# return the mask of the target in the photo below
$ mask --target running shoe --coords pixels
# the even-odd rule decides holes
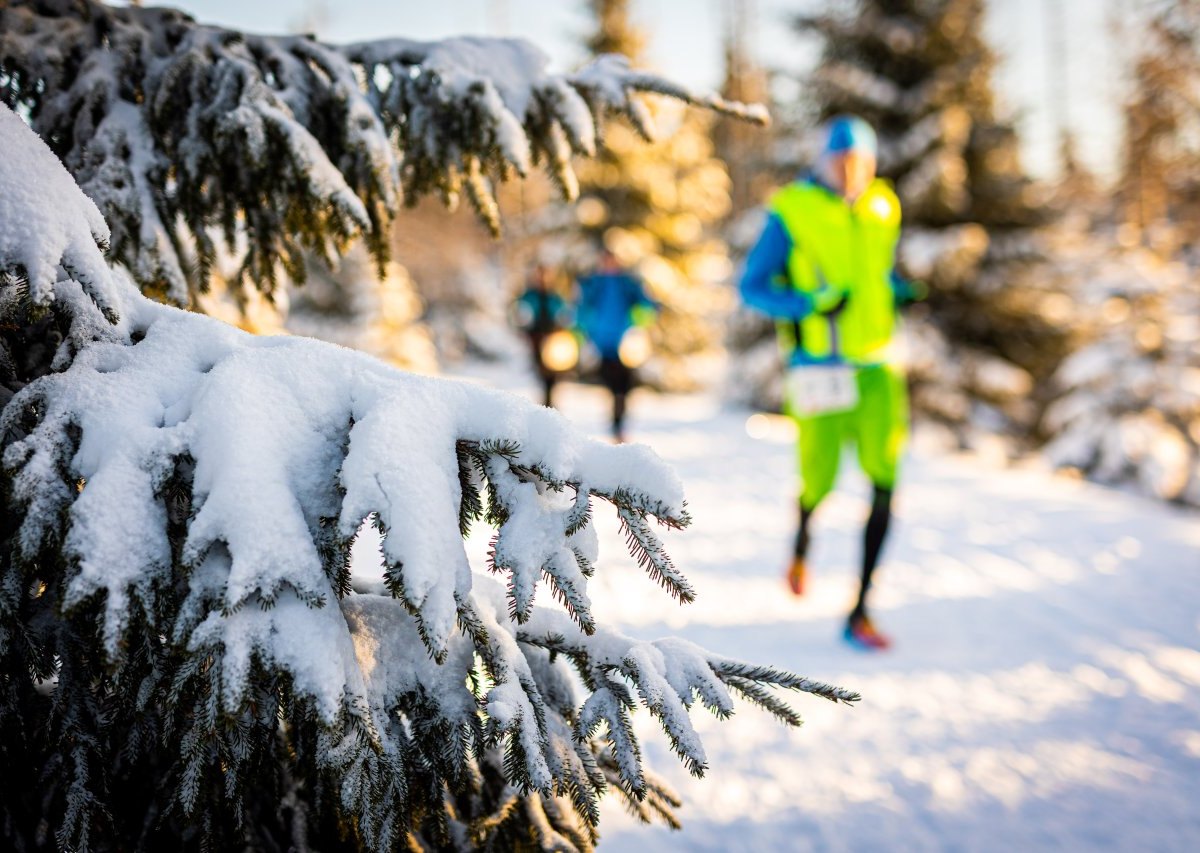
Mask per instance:
[[[802,596],[805,591],[806,567],[804,558],[797,556],[793,560],[787,572],[786,579],[789,587],[793,595]]]
[[[844,633],[844,637],[852,646],[870,651],[888,649],[891,645],[891,640],[885,635],[879,632],[866,616],[853,617],[848,621]]]

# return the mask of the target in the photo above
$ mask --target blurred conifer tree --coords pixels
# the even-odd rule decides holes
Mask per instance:
[[[733,302],[725,283],[731,271],[726,246],[714,229],[730,210],[730,180],[724,164],[714,156],[710,135],[713,121],[703,116],[686,114],[663,102],[650,104],[647,118],[670,134],[647,146],[640,129],[627,122],[610,122],[603,130],[604,148],[595,160],[579,164],[580,196],[576,214],[583,234],[595,245],[606,244],[643,279],[651,296],[660,306],[660,316],[652,332],[655,355],[642,371],[645,380],[659,387],[679,390],[696,387],[712,376],[714,362],[722,356],[720,324]],[[591,0],[596,28],[585,43],[592,54],[618,53],[628,57],[634,65],[644,65],[645,35],[632,23],[629,0]]]
[[[1177,231],[1176,236],[1190,243],[1200,232],[1200,176],[1200,3],[1195,0],[1152,3],[1133,68],[1130,95],[1125,106],[1125,134],[1119,193],[1124,220],[1133,225],[1144,239],[1152,229]],[[1163,228],[1171,222],[1176,228]]]

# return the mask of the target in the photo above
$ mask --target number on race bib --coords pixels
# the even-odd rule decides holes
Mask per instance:
[[[854,408],[858,401],[858,391],[854,367],[849,365],[835,364],[831,365],[804,365],[791,368],[788,372],[786,380],[786,389],[789,405],[794,414],[808,416],[846,411]]]

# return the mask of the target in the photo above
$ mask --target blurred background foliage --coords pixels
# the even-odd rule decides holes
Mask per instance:
[[[1081,46],[1071,34],[1080,5],[1069,0],[1030,0],[1019,10],[1043,47],[1053,162],[1027,168],[1030,123],[1005,94],[1004,62],[987,23],[996,8],[983,0],[808,0],[781,17],[779,3],[723,0],[695,13],[720,18],[723,96],[768,104],[774,120],[767,130],[648,99],[647,116],[658,131],[654,145],[640,145],[639,128],[615,119],[603,131],[607,149],[597,161],[578,163],[582,199],[566,206],[544,176],[496,189],[507,233],[494,242],[468,210],[448,214],[437,202],[424,202],[400,215],[392,235],[395,258],[384,279],[353,256],[274,306],[228,312],[230,318],[258,329],[282,328],[357,345],[407,368],[430,372],[465,357],[502,358],[524,352],[507,323],[507,306],[535,263],[547,264],[564,295],[605,245],[641,276],[663,310],[652,332],[656,355],[642,370],[647,384],[666,391],[716,389],[734,403],[772,410],[779,406],[778,357],[770,323],[737,307],[736,271],[762,223],[761,205],[773,190],[806,168],[820,121],[848,111],[867,117],[881,134],[880,172],[894,182],[904,205],[905,232],[899,255],[900,271],[931,285],[931,299],[908,316],[907,337],[916,416],[948,445],[1013,458],[1036,449],[1060,469],[1178,501],[1200,505],[1200,257],[1194,247],[1200,222],[1200,0],[1141,0],[1107,5],[1105,44]],[[669,35],[644,23],[664,13],[636,0],[580,0],[572,50],[578,61],[615,51],[657,71],[655,45]],[[1119,116],[1118,131],[1069,119],[1082,73],[1100,54],[1120,86],[1108,105]],[[776,44],[788,38],[809,62],[782,68],[763,56],[764,32]],[[319,29],[327,23],[319,6],[297,29]],[[1093,171],[1099,148],[1110,152],[1111,169]],[[335,296],[321,284],[332,277],[344,283]]]

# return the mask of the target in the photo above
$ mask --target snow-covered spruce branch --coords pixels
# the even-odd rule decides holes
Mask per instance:
[[[211,743],[226,716],[265,736],[279,708],[277,690],[290,695],[296,726],[311,715],[325,729],[317,768],[343,778],[342,803],[382,837],[404,798],[407,758],[446,769],[435,779],[453,785],[465,757],[487,744],[504,745],[511,779],[546,796],[567,794],[590,823],[603,783],[588,743],[596,724],[606,723],[625,787],[639,797],[646,791],[639,749],[628,720],[633,695],[607,676],[576,712],[574,702],[548,707],[538,671],[512,620],[562,636],[593,634],[609,647],[594,666],[612,663],[661,722],[677,752],[694,773],[704,769],[704,754],[687,714],[693,689],[720,716],[733,710],[722,676],[754,701],[759,686],[803,682],[763,670],[727,670],[685,643],[626,644],[596,629],[581,564],[596,560],[592,526],[572,519],[575,502],[517,467],[544,469],[559,481],[596,483],[594,492],[638,494],[678,525],[684,515],[676,482],[648,450],[582,442],[555,413],[477,387],[402,375],[357,354],[310,341],[254,338],[213,320],[151,303],[130,291],[123,311],[131,342],[92,343],[65,372],[34,381],[15,397],[0,424],[8,432],[25,411],[39,412],[27,435],[6,447],[3,460],[22,514],[15,567],[52,589],[67,613],[88,612],[99,595],[105,655],[119,666],[139,622],[166,617],[183,661],[174,679],[179,700],[191,695],[204,709],[184,734],[182,809],[192,809],[209,759],[237,751],[232,743]],[[455,439],[487,460],[476,472],[503,510],[492,563],[509,578],[506,592],[472,576],[461,541],[462,496]],[[387,583],[397,598],[356,594],[341,598],[347,547],[363,520],[374,517],[383,531]],[[175,560],[163,496],[169,481],[190,478],[180,556]],[[399,711],[411,725],[436,730],[448,757],[439,766],[394,718]],[[541,574],[548,575],[570,613],[539,613],[531,601]],[[40,557],[61,540],[74,570],[62,577],[39,577]],[[466,685],[479,655],[492,688],[473,695]],[[363,786],[384,786],[393,795],[357,797]],[[518,442],[490,454],[485,449],[510,434]]]
[[[50,455],[73,443],[78,446],[73,465],[86,486],[71,498],[69,548],[80,564],[68,604],[105,590],[108,648],[114,653],[127,618],[130,592],[146,599],[154,582],[169,580],[171,558],[156,503],[160,489],[185,460],[192,479],[193,507],[180,557],[185,565],[222,576],[222,609],[236,615],[248,603],[275,604],[285,591],[314,606],[328,603],[341,551],[369,517],[383,530],[388,585],[411,609],[432,653],[441,658],[456,627],[457,605],[471,590],[471,577],[461,539],[462,522],[481,501],[473,489],[487,489],[489,519],[499,525],[492,562],[509,576],[517,620],[529,612],[537,582],[545,571],[583,626],[592,622],[585,586],[597,553],[594,531],[576,510],[584,495],[610,495],[625,516],[641,521],[648,505],[675,527],[686,522],[679,483],[646,447],[615,449],[579,439],[559,415],[471,385],[402,374],[359,354],[299,338],[254,338],[214,320],[155,305],[126,290],[121,327],[128,339],[91,343],[65,371],[33,381],[15,397],[3,426],[32,408],[40,422],[5,452],[17,494],[32,501]],[[33,554],[42,544],[58,514],[28,512],[21,526],[22,553]],[[656,539],[645,539],[637,550],[653,566],[670,565]],[[457,441],[465,443],[478,465],[463,491]],[[562,483],[585,483],[572,498],[553,486]],[[411,528],[418,517],[431,523]]]
[[[818,695],[835,702],[853,703],[860,698],[857,693],[770,668],[724,659],[677,637],[651,641],[637,641],[608,630],[588,637],[567,630],[560,613],[541,609],[535,618],[518,630],[517,640],[568,657],[591,694],[582,707],[577,724],[577,736],[584,740],[603,724],[614,742],[626,744],[625,754],[635,757],[639,755],[628,716],[638,705],[627,685],[632,684],[640,700],[659,719],[681,761],[696,775],[702,775],[707,765],[703,747],[687,715],[696,698],[719,718],[727,718],[734,710],[728,687],[792,725],[799,725],[800,718],[768,688],[779,687]],[[633,760],[623,767],[623,783],[641,795],[641,763]]]
[[[669,815],[677,799],[646,772],[630,715],[640,703],[659,719],[681,761],[699,774],[706,756],[688,715],[696,698],[722,718],[733,712],[731,689],[795,725],[800,720],[771,690],[772,685],[850,702],[858,696],[767,668],[731,662],[679,640],[633,641],[596,624],[586,592],[598,555],[591,508],[594,499],[611,501],[633,533],[631,549],[654,577],[687,591],[647,523],[687,524],[681,484],[645,446],[614,447],[581,437],[557,413],[476,385],[406,375],[359,353],[306,339],[254,337],[213,319],[153,302],[103,263],[104,223],[55,157],[9,109],[0,109],[0,262],[0,303],[9,313],[51,313],[72,329],[59,370],[28,380],[0,412],[0,662],[7,687],[0,695],[3,824],[21,838],[49,820],[61,845],[89,849],[97,832],[125,839],[152,813],[166,839],[198,826],[213,845],[277,830],[293,840],[340,824],[365,849],[390,848],[407,837],[454,849],[534,841],[545,849],[590,849],[596,840],[597,800],[613,783],[639,816]],[[350,583],[349,547],[366,522],[383,534],[379,581]],[[506,584],[472,572],[461,539],[478,520],[498,527],[490,562]],[[565,610],[533,605],[539,578],[548,577]],[[264,804],[286,803],[291,828],[279,829],[281,811],[262,812]]]
[[[337,47],[303,36],[259,36],[199,24],[181,12],[163,8],[111,7],[92,0],[13,0],[0,6],[0,101],[28,111],[34,125],[96,203],[112,229],[112,257],[126,265],[143,291],[185,306],[205,287],[222,239],[231,249],[239,232],[248,237],[239,277],[271,295],[279,267],[302,282],[304,250],[326,258],[361,233],[378,259],[387,256],[388,228],[402,191],[407,203],[435,191],[454,204],[463,191],[494,232],[500,225],[493,184],[542,163],[570,198],[577,190],[570,157],[595,154],[600,124],[608,114],[625,115],[648,136],[649,114],[634,93],[653,92],[758,123],[766,120],[763,109],[694,94],[671,82],[630,68],[621,57],[602,57],[571,76],[546,72],[547,56],[528,42],[513,39],[455,38],[435,42],[389,39]]]

